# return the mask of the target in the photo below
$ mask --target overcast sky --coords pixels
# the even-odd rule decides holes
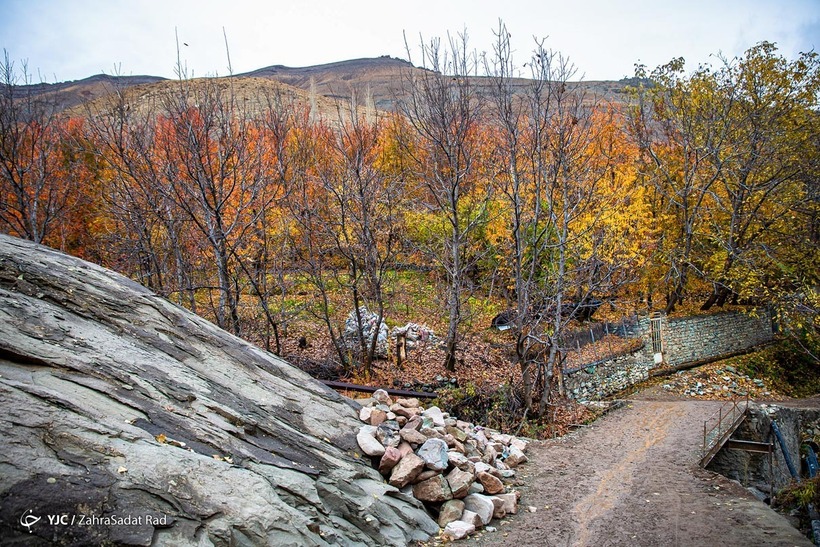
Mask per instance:
[[[0,0],[0,44],[14,61],[28,60],[29,71],[50,82],[80,79],[99,73],[146,74],[173,78],[176,59],[175,28],[180,38],[182,60],[195,76],[228,74],[223,27],[227,36],[234,74],[272,65],[307,66],[348,59],[386,55],[406,58],[403,31],[415,45],[420,35],[428,38],[468,29],[471,47],[480,52],[492,49],[492,31],[503,18],[511,34],[518,64],[526,62],[535,37],[547,37],[547,46],[570,57],[585,80],[616,79],[632,75],[634,64],[640,62],[651,68],[682,55],[691,70],[719,52],[731,57],[762,40],[776,42],[782,54],[792,59],[801,51],[820,49],[820,0],[588,0],[578,3],[565,0],[357,0],[265,0],[259,1],[157,0]]]

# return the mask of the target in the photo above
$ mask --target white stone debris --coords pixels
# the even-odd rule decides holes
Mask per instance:
[[[439,526],[443,528],[442,535],[452,540],[462,539],[487,526],[491,521],[518,512],[520,493],[511,489],[506,482],[515,478],[515,468],[528,460],[525,454],[530,441],[453,418],[436,406],[424,408],[416,398],[391,398],[385,390],[379,390],[364,401],[358,417],[365,423],[358,432],[357,441],[362,452],[370,456],[389,484],[437,509]]]

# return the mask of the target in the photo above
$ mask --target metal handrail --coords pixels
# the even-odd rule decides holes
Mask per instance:
[[[748,409],[749,403],[749,397],[747,393],[745,399],[734,398],[721,406],[718,411],[704,421],[701,465],[705,467],[711,459],[720,449],[743,420]],[[709,428],[709,423],[716,418],[715,425]]]

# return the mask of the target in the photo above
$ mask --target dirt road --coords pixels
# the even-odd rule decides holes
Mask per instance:
[[[786,519],[755,498],[742,487],[717,474],[700,469],[698,463],[703,423],[721,403],[689,400],[654,400],[648,395],[639,395],[626,406],[609,414],[592,425],[565,437],[531,446],[530,461],[522,471],[522,513],[503,521],[496,532],[487,532],[466,542],[481,545],[610,546],[764,546],[812,545]],[[537,508],[534,513],[527,511],[528,505]]]

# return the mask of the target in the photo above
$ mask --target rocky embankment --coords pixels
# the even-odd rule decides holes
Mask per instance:
[[[762,379],[751,377],[735,368],[722,362],[717,362],[691,370],[679,371],[663,380],[662,389],[667,393],[702,399],[729,399],[748,396],[752,398],[777,398],[778,394],[772,392]]]
[[[42,246],[0,235],[0,537],[4,542],[31,545],[404,545],[434,536],[440,529],[418,500],[385,481],[356,445],[359,407],[283,361],[231,335],[122,276]]]
[[[438,523],[443,529],[442,537],[449,539],[460,539],[488,526],[492,520],[517,513],[520,493],[509,489],[504,483],[515,478],[515,467],[526,461],[527,441],[453,418],[436,407],[423,408],[417,399],[392,399],[384,390],[377,390],[371,398],[364,401],[358,417],[366,424],[357,433],[357,442],[362,451],[378,462],[378,468],[392,486],[422,502],[438,517]]]

